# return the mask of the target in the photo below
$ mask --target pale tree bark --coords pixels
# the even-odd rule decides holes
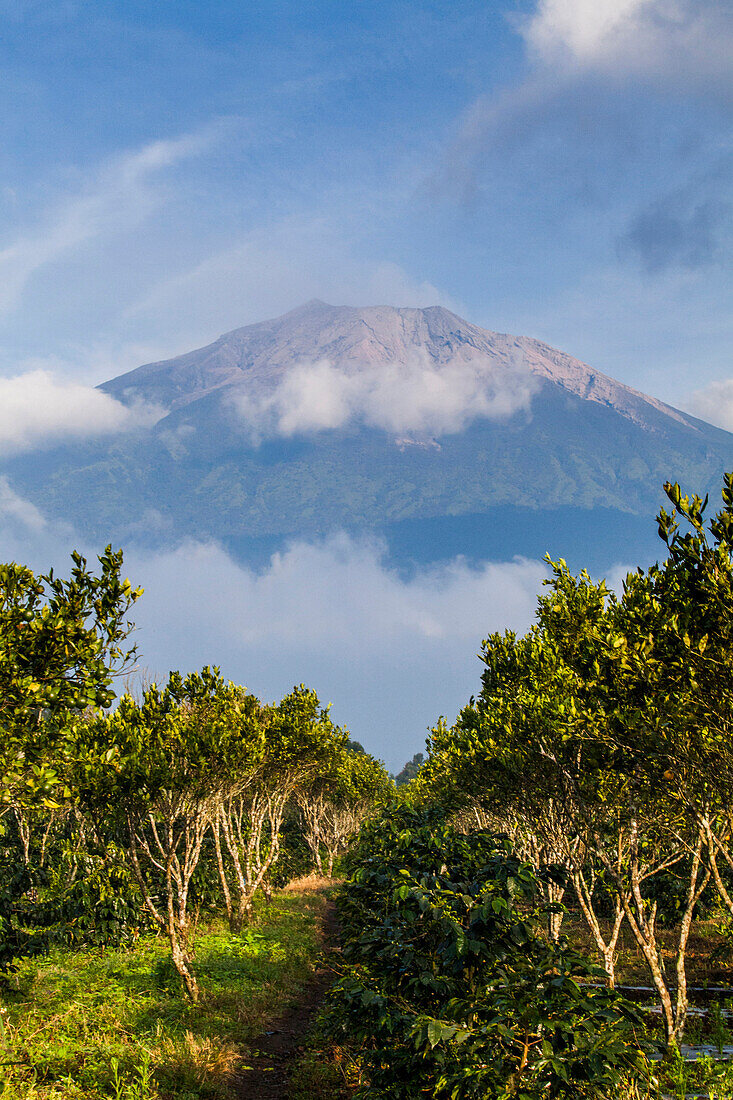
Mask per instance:
[[[220,807],[218,805],[211,825],[214,842],[218,874],[225,904],[225,908],[228,924],[232,927],[234,919],[234,912],[232,898],[225,866],[221,843]]]
[[[30,824],[19,805],[13,805],[11,809],[14,817],[23,855],[24,866],[27,868],[30,863]]]
[[[321,849],[323,841],[322,832],[322,825],[326,810],[326,796],[322,793],[315,794],[305,791],[300,791],[296,796],[296,800],[301,817],[303,828],[303,834],[312,857],[313,863],[320,876],[323,874],[323,866]]]
[[[547,906],[547,929],[549,939],[556,944],[559,940],[564,916],[563,902],[580,842],[572,822],[556,798],[548,798],[541,807],[523,801],[522,806],[508,814],[506,820],[506,829],[515,844],[517,853],[537,870],[541,895]],[[560,882],[554,878],[552,872],[555,868],[561,872]]]
[[[578,781],[583,769],[579,750],[575,760],[569,767],[560,763],[553,752],[544,752],[545,757],[555,769],[567,814],[574,822],[577,833],[600,862],[646,963],[660,1002],[667,1046],[676,1045],[683,1032],[687,1013],[686,954],[695,908],[711,877],[711,870],[703,867],[701,854],[706,839],[700,822],[693,826],[689,815],[673,809],[669,819],[647,793],[640,797],[635,781],[615,809],[605,803],[584,801]],[[690,859],[685,908],[679,924],[675,954],[676,991],[668,982],[662,953],[656,937],[657,902],[644,896],[643,885],[655,876],[680,863],[689,853]],[[609,850],[609,835],[613,836],[613,850]]]
[[[620,933],[625,917],[624,909],[614,890],[614,914],[608,934],[604,934],[603,923],[597,914],[593,897],[596,878],[587,845],[581,839],[577,815],[568,811],[563,800],[549,798],[543,804],[534,804],[523,798],[521,810],[489,811],[477,802],[461,811],[454,819],[456,827],[467,833],[477,830],[491,830],[506,833],[513,842],[519,855],[539,870],[548,863],[554,863],[566,870],[580,909],[596,944],[600,963],[606,973],[609,987],[615,987],[615,964]],[[562,905],[566,889],[558,883],[540,882],[544,900],[551,907]],[[548,937],[556,943],[562,930],[563,915],[562,911],[548,913]],[[617,865],[622,856],[622,836],[618,833]]]
[[[730,812],[718,820],[706,808],[697,815],[705,837],[708,863],[719,898],[731,917],[733,917],[733,898],[723,879],[719,864],[719,858],[722,857],[729,870],[733,873],[733,857],[730,850],[731,836],[732,831],[731,827]]]
[[[327,858],[327,874],[330,879],[333,875],[334,862],[336,858],[347,851],[352,840],[358,833],[369,811],[369,805],[365,803],[354,803],[340,807],[336,805],[332,806],[326,816],[326,823],[324,844],[326,848]]]
[[[167,936],[174,966],[190,999],[195,1003],[199,997],[199,988],[192,966],[194,955],[191,921],[188,909],[191,881],[199,862],[203,841],[215,808],[211,800],[199,802],[184,795],[165,792],[147,817],[136,820],[127,814],[128,849],[133,869],[146,906],[155,923]],[[161,877],[164,885],[163,908],[155,905],[145,867]]]
[[[615,964],[619,938],[625,915],[624,906],[616,888],[617,879],[610,890],[614,903],[614,914],[607,932],[603,931],[605,922],[598,915],[595,898],[598,876],[595,862],[596,853],[578,838],[578,843],[573,846],[571,872],[571,879],[578,906],[594,939],[600,962],[606,973],[608,988],[615,988]],[[620,877],[626,857],[624,830],[617,825],[613,830],[615,835],[614,854],[615,866]]]
[[[231,898],[228,913],[230,927],[235,931],[240,930],[251,918],[255,895],[260,888],[267,892],[270,887],[269,877],[280,855],[280,835],[284,814],[294,785],[292,780],[285,780],[276,788],[268,790],[260,786],[226,797],[217,806],[215,834],[220,828],[229,858],[229,871],[223,859],[218,866],[223,888]]]
[[[325,848],[327,875],[331,879],[336,858],[347,850],[351,841],[358,833],[370,809],[369,801],[337,803],[321,792],[314,794],[306,790],[298,793],[296,799],[301,815],[305,838],[319,874],[323,874],[323,851]]]
[[[505,832],[513,840],[519,854],[538,869],[550,862],[557,864],[566,870],[580,909],[596,944],[600,962],[607,975],[609,988],[615,987],[615,963],[620,933],[625,917],[624,909],[618,897],[614,896],[614,914],[608,934],[604,934],[603,923],[597,914],[593,897],[596,878],[587,845],[581,839],[576,813],[569,813],[563,801],[550,798],[540,805],[530,805],[524,798],[521,811],[506,811],[503,815],[488,811],[476,802],[456,816],[456,826],[468,833],[478,829]],[[550,906],[562,904],[566,889],[550,882],[542,885],[544,899]],[[561,932],[563,912],[548,914],[548,937],[556,943]],[[622,836],[618,833],[617,864],[622,857]]]
[[[564,918],[563,901],[567,887],[564,875],[569,879],[579,841],[570,820],[557,800],[550,798],[543,802],[541,807],[522,798],[520,806],[516,802],[500,811],[487,809],[477,801],[462,810],[452,818],[456,827],[466,833],[489,830],[506,834],[510,839],[519,858],[531,864],[538,874],[538,883],[541,896],[547,908],[547,931],[550,941],[558,943]],[[561,872],[560,882],[551,873],[554,868]]]
[[[614,890],[614,915],[608,934],[604,934],[601,922],[596,912],[594,901],[595,876],[591,866],[589,875],[583,863],[579,862],[572,869],[572,880],[578,904],[595,941],[601,964],[606,973],[609,988],[615,988],[615,963],[619,937],[625,914],[624,906],[618,894]]]
[[[696,905],[707,885],[711,872],[703,867],[701,856],[705,838],[702,828],[697,827],[692,843],[679,842],[675,850],[666,857],[659,855],[653,864],[643,859],[641,849],[641,829],[639,819],[632,816],[629,826],[628,865],[623,871],[610,856],[602,839],[597,833],[593,837],[595,850],[616,890],[626,918],[635,940],[644,957],[660,1002],[667,1046],[677,1044],[684,1030],[688,1008],[686,966],[687,947]],[[676,990],[671,986],[666,975],[663,956],[656,937],[657,902],[644,897],[642,890],[643,883],[662,871],[680,863],[689,852],[691,858],[687,882],[686,903],[678,927],[675,954]]]

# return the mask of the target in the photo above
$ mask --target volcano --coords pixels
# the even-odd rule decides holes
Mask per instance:
[[[257,565],[287,541],[317,538],[339,529],[384,538],[398,567],[435,562],[461,554],[470,559],[552,555],[594,569],[646,561],[658,554],[654,516],[664,498],[662,483],[671,479],[696,492],[717,491],[723,471],[733,467],[733,436],[620,383],[568,355],[534,339],[486,331],[443,308],[339,307],[315,301],[275,319],[233,330],[203,348],[166,361],[144,365],[99,387],[121,402],[159,406],[161,416],[153,426],[102,441],[67,444],[6,462],[12,484],[47,516],[67,519],[87,538],[124,545],[129,540],[164,545],[189,538],[219,541],[240,559]]]

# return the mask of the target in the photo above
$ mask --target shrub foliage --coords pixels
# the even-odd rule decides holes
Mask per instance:
[[[512,853],[508,839],[485,832],[461,835],[434,814],[403,807],[365,828],[348,860],[352,874],[339,899],[347,971],[332,992],[331,1027],[334,1034],[358,1044],[366,1078],[363,1096],[405,1100],[422,1094],[459,1100],[471,1098],[605,1096],[638,1065],[639,1047],[634,1033],[639,1021],[632,1007],[597,981],[598,971],[563,941],[551,942],[543,932],[544,914],[535,870]]]

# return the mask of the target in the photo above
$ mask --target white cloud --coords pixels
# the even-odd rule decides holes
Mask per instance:
[[[523,632],[530,625],[546,567],[540,562],[485,563],[474,569],[460,559],[406,579],[388,567],[381,544],[340,536],[316,543],[299,542],[275,556],[262,572],[242,567],[217,545],[190,544],[160,555],[127,553],[125,571],[146,590],[135,614],[142,664],[157,676],[165,676],[169,668],[190,668],[216,662],[225,674],[266,699],[279,698],[296,683],[305,682],[316,688],[322,700],[334,702],[333,719],[347,726],[354,736],[396,769],[422,746],[426,730],[442,713],[452,719],[480,685],[481,666],[476,657],[482,637],[506,626]]]
[[[255,440],[270,436],[287,436],[338,428],[357,423],[395,433],[435,436],[459,432],[477,418],[502,419],[528,407],[535,387],[533,377],[519,367],[512,371],[499,371],[485,358],[459,360],[437,367],[427,358],[416,357],[406,363],[371,364],[356,370],[345,370],[326,361],[294,366],[272,392],[259,394],[241,393],[233,399],[239,413]]]
[[[561,50],[582,62],[592,62],[612,49],[620,36],[626,36],[633,28],[638,32],[644,13],[657,4],[655,0],[540,0],[537,10],[524,29],[524,35],[530,48],[542,57],[555,57]]]
[[[699,418],[716,425],[728,431],[733,432],[733,379],[725,379],[712,382],[706,387],[692,393],[688,399],[686,405],[689,411]]]
[[[199,620],[196,632],[218,630],[228,643],[258,647],[273,654],[284,648],[293,650],[305,644],[312,653],[331,654],[335,646],[349,658],[366,650],[396,653],[411,643],[435,645],[455,641],[478,643],[494,623],[530,623],[534,611],[535,595],[546,572],[542,563],[520,560],[508,563],[485,563],[474,569],[459,558],[445,565],[426,569],[407,579],[385,565],[386,547],[379,541],[338,534],[319,542],[295,542],[273,556],[267,569],[258,572],[239,565],[217,544],[190,543],[139,564],[143,586],[154,578],[154,591],[162,590],[163,578],[186,576],[184,588]],[[177,617],[185,635],[190,610],[182,607]]]
[[[733,26],[729,6],[714,0],[539,0],[535,13],[524,24],[522,31],[530,51],[537,58],[554,66],[571,64],[583,69],[602,69],[615,76],[631,72],[650,75],[671,75],[693,81],[700,77],[722,78],[730,88],[730,50],[733,43]]]
[[[215,129],[211,128],[175,139],[155,141],[139,149],[116,158],[101,167],[77,194],[60,203],[38,230],[23,235],[0,250],[0,313],[6,313],[17,305],[28,282],[37,271],[91,240],[137,226],[156,208],[159,198],[151,184],[151,177],[200,152],[211,142]]]
[[[17,521],[21,528],[34,533],[42,531],[45,526],[44,518],[38,509],[30,502],[20,497],[11,487],[7,477],[0,477],[0,520],[5,524]]]
[[[461,559],[405,577],[388,567],[382,543],[340,536],[314,543],[298,542],[273,557],[267,567],[258,571],[240,565],[216,544],[193,543],[157,553],[130,545],[125,548],[125,573],[146,591],[134,611],[141,669],[157,678],[166,678],[169,668],[188,670],[216,662],[225,674],[267,700],[279,698],[297,683],[304,682],[316,689],[324,702],[334,702],[333,718],[396,770],[423,745],[426,730],[442,713],[451,720],[480,685],[481,666],[476,656],[483,636],[506,626],[524,632],[533,619],[537,594],[547,570],[541,562],[521,560],[470,567]],[[71,531],[47,523],[3,481],[0,486],[0,561],[18,560],[41,572],[53,566],[59,576],[68,576],[70,551],[77,547],[93,563],[100,548],[87,546]]]
[[[57,379],[47,371],[36,370],[10,378],[0,379],[0,454],[7,454],[54,444],[68,438],[86,438],[121,432],[152,425],[165,413],[163,409],[146,405],[125,406],[106,393],[76,382]]]

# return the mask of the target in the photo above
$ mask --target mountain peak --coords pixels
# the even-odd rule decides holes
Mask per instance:
[[[665,479],[709,491],[731,465],[733,436],[634,391],[564,353],[532,338],[488,331],[441,307],[335,306],[316,300],[274,319],[233,330],[207,346],[166,362],[148,364],[102,387],[124,401],[154,403],[170,410],[154,427],[20,459],[11,471],[24,495],[45,514],[84,524],[89,537],[123,542],[144,530],[150,539],[212,538],[255,562],[290,540],[346,529],[381,533],[401,559],[428,562],[459,553],[506,558],[555,548],[568,559],[579,548],[596,545],[605,563],[631,560],[628,538],[637,537],[628,517],[653,515]]]
[[[301,305],[294,308],[275,320],[278,320],[295,316],[322,312],[325,310],[331,310],[339,308],[331,305],[318,298],[313,298]]]
[[[438,304],[427,308],[382,306],[334,306],[315,298],[279,317],[232,330],[209,345],[173,359],[145,365],[104,384],[101,388],[124,400],[145,400],[173,410],[189,405],[217,391],[231,389],[261,391],[274,388],[294,366],[327,361],[343,371],[367,370],[382,364],[406,365],[419,361],[430,363],[438,370],[459,363],[494,373],[524,371],[543,384],[550,384],[588,401],[608,406],[634,422],[648,426],[661,415],[694,428],[698,422],[659,401],[631,389],[578,360],[539,341],[483,329]]]

